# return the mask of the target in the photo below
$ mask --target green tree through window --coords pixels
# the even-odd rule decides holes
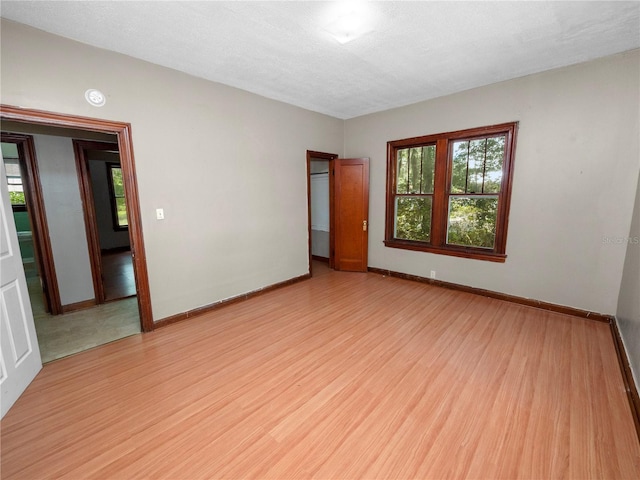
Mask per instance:
[[[128,228],[128,222],[124,187],[122,170],[119,164],[107,164],[110,189],[114,222],[114,228],[118,230]]]

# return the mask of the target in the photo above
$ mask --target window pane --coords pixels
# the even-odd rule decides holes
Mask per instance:
[[[435,168],[435,145],[428,145],[423,147],[399,149],[397,152],[397,186],[396,193],[401,194],[428,194],[433,193],[434,176]]]
[[[451,193],[466,193],[470,194],[491,193],[499,193],[501,183],[504,158],[505,135],[495,137],[491,137],[467,141],[459,141],[453,142],[452,157],[452,172]]]
[[[7,177],[10,178],[16,178],[20,179],[21,178],[21,174],[20,167],[18,163],[9,163],[13,161],[9,160],[5,161],[5,165]]]
[[[451,196],[449,202],[447,244],[494,249],[496,226],[496,220],[498,201],[498,196],[468,197],[455,197]]]
[[[128,226],[128,222],[126,208],[125,197],[117,198],[116,199],[117,215],[118,225],[122,227]]]
[[[123,185],[122,172],[121,168],[117,167],[112,167],[111,170],[112,179],[114,192],[114,197],[124,197],[124,189]]]
[[[487,138],[484,184],[483,193],[499,193],[501,185],[503,167],[505,152],[505,136]]]
[[[420,193],[427,194],[433,193],[434,189],[435,158],[435,145],[429,145],[421,148],[422,152],[422,176]]]
[[[402,194],[407,194],[408,178],[408,155],[409,149],[400,149],[397,153],[397,193]]]
[[[467,169],[469,141],[458,141],[453,142],[452,155],[452,176],[451,193],[466,193],[467,177]]]
[[[413,240],[429,242],[430,240],[432,202],[431,195],[424,197],[397,197],[396,202],[395,217],[396,221],[395,226],[395,238],[400,239]]]
[[[482,193],[483,177],[483,169],[486,141],[486,139],[480,139],[478,140],[473,140],[469,142],[469,152],[468,173],[466,193],[474,194],[475,193]]]
[[[20,190],[20,191],[11,190],[9,191],[10,199],[10,204],[13,205],[25,205],[26,201],[25,200],[25,196],[24,192]]]

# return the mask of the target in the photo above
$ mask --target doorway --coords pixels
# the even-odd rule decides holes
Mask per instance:
[[[83,207],[84,221],[89,252],[96,305],[135,296],[136,292],[128,219],[121,161],[117,144],[82,140],[75,139],[73,143],[76,165]]]
[[[142,331],[153,331],[153,319],[152,315],[144,243],[141,228],[141,222],[130,125],[126,123],[109,121],[54,113],[2,105],[0,109],[0,117],[3,122],[3,129],[11,124],[18,124],[37,129],[43,126],[69,129],[89,134],[109,134],[114,136],[118,147],[122,176],[122,181],[125,194],[132,264],[135,282],[137,308],[139,312],[140,326]]]
[[[307,151],[308,228],[309,242],[309,273],[313,275],[313,260],[326,261],[331,269],[346,271],[363,272],[368,271],[368,236],[369,226],[368,222],[369,188],[369,158],[340,159],[334,154],[312,151]]]
[[[335,160],[339,155],[323,152],[307,151],[308,214],[309,222],[308,228],[309,242],[309,273],[313,276],[313,261],[326,263],[330,268],[334,267],[334,234],[333,222],[334,218],[333,205],[333,192],[334,186],[332,173]]]
[[[44,312],[56,315],[62,311],[51,247],[49,231],[44,208],[44,201],[38,175],[38,168],[35,156],[35,147],[32,136],[28,135],[2,132],[1,136],[3,159],[6,169],[11,208],[16,226],[21,257],[29,290],[40,296]]]

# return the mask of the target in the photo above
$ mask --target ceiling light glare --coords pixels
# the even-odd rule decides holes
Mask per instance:
[[[88,89],[85,93],[85,98],[89,104],[96,107],[100,107],[106,104],[106,98],[103,93],[96,89]]]
[[[339,2],[339,9],[334,10],[323,28],[336,39],[339,43],[344,44],[356,39],[373,30],[370,10],[364,2]]]

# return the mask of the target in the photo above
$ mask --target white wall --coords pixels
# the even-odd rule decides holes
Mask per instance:
[[[67,138],[45,135],[34,135],[34,141],[51,245],[62,306],[95,298],[82,205],[72,140]]]
[[[131,123],[154,320],[165,317],[305,274],[308,270],[308,239],[306,149],[341,153],[344,145],[344,121],[308,111],[121,55],[95,48],[2,19],[1,38],[1,62],[2,102],[11,105],[127,122]],[[103,108],[91,107],[83,98],[87,88],[98,88],[106,94],[107,102]],[[155,220],[155,208],[165,210],[165,221]]]
[[[345,157],[370,156],[371,164],[369,266],[428,277],[433,269],[442,280],[540,300],[606,314],[615,314],[625,255],[624,248],[611,248],[602,238],[628,236],[640,163],[638,135],[640,64],[639,50],[598,60],[472,90],[397,109],[347,120],[345,128]],[[503,264],[384,247],[386,141],[494,124],[519,120],[506,260]]]
[[[626,249],[626,253],[623,274],[616,315],[619,328],[629,359],[634,376],[636,386],[640,389],[640,178],[639,176],[631,227],[628,236],[621,237],[611,244],[611,248]]]

